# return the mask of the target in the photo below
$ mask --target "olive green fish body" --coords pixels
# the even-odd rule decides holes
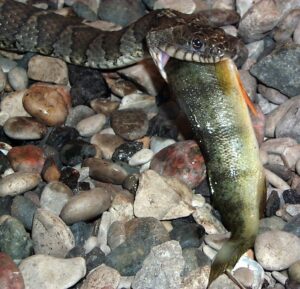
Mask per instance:
[[[214,64],[201,64],[184,62],[173,59],[166,67],[170,87],[189,119],[206,160],[207,171],[211,190],[213,194],[213,205],[221,214],[223,223],[231,233],[231,237],[224,245],[218,253],[213,263],[210,278],[210,283],[228,268],[233,267],[238,259],[246,250],[252,246],[258,229],[260,213],[264,202],[265,180],[263,169],[259,157],[258,145],[249,115],[247,106],[242,94],[235,65],[230,59]]]

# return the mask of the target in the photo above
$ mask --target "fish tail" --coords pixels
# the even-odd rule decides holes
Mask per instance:
[[[255,239],[255,235],[252,237],[242,238],[241,236],[238,238],[231,237],[229,240],[227,240],[218,252],[214,260],[213,261],[210,273],[209,280],[209,285],[218,277],[222,274],[228,269],[231,270],[239,259],[253,244]]]

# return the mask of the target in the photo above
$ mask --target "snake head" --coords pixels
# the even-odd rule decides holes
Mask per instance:
[[[149,32],[146,39],[150,53],[162,76],[166,80],[166,75],[164,68],[170,57],[186,61],[191,61],[203,63],[215,63],[230,58],[234,60],[238,55],[238,47],[239,39],[233,36],[226,34],[223,29],[214,27],[199,25],[180,25],[159,30],[157,29]]]

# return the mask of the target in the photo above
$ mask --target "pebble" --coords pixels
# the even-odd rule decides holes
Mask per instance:
[[[76,246],[83,246],[88,238],[92,235],[92,232],[93,228],[91,223],[81,222],[77,222],[70,226],[70,228],[73,234],[75,241]]]
[[[7,215],[8,216],[2,216],[6,219],[2,219],[0,225],[0,252],[3,252],[9,255],[14,261],[17,264],[24,258],[28,257],[32,252],[32,242],[22,223],[17,219]]]
[[[265,215],[268,217],[270,217],[276,214],[277,210],[279,210],[280,206],[280,199],[276,190],[273,190],[269,196],[267,200],[265,212]]]
[[[31,199],[22,195],[17,195],[13,200],[11,207],[11,216],[17,218],[24,226],[27,230],[31,230],[32,228],[32,224],[34,215],[38,207]]]
[[[56,182],[51,182],[45,186],[41,194],[40,199],[40,204],[41,208],[48,210],[59,216],[60,213],[65,204],[69,201],[73,194],[72,190],[67,186],[61,182],[55,181]]]
[[[63,146],[69,141],[71,141],[77,139],[79,135],[78,131],[75,128],[67,126],[62,126],[64,127],[54,127],[51,131],[46,140],[46,144],[53,147],[57,150],[60,151]]]
[[[278,176],[272,172],[267,169],[264,170],[266,178],[270,184],[271,184],[276,188],[283,190],[287,190],[290,189],[290,186],[283,180]]]
[[[133,155],[142,150],[143,146],[142,142],[138,141],[134,141],[130,142],[126,142],[119,145],[115,150],[112,156],[112,161],[116,162],[121,161],[119,162],[124,162],[128,163]]]
[[[242,18],[243,16],[251,7],[252,6],[254,1],[252,0],[236,0],[236,7],[237,11]]]
[[[265,47],[265,45],[264,40],[260,40],[256,41],[246,44],[246,47],[248,51],[248,57],[247,59],[242,66],[242,69],[247,70],[248,70],[253,66],[251,65],[255,64],[263,52]],[[249,0],[245,0],[247,1]]]
[[[95,114],[95,112],[89,107],[85,105],[77,105],[79,106],[72,107],[70,110],[65,123],[66,126],[73,127],[75,128],[78,123],[82,120],[91,116]]]
[[[106,122],[106,118],[104,114],[99,113],[91,116],[82,120],[77,123],[76,128],[81,136],[86,137],[90,137],[96,133],[97,133],[102,129]]]
[[[256,98],[257,82],[255,78],[250,74],[248,70],[239,70],[239,72],[242,82],[247,93],[251,100],[254,101]]]
[[[95,133],[91,138],[90,143],[95,145],[99,148],[104,159],[109,160],[111,160],[114,153],[117,148],[124,143],[124,140],[120,137],[116,135],[109,134]]]
[[[72,8],[76,14],[77,15],[82,18],[86,19],[90,21],[93,21],[97,19],[97,16],[95,12],[91,10],[89,6],[82,2],[75,2],[72,6]]]
[[[210,289],[239,289],[240,287],[235,284],[232,280],[227,277],[227,275],[223,274],[217,278],[217,279],[212,282],[209,288]]]
[[[18,66],[13,68],[8,72],[8,80],[11,86],[14,90],[22,90],[27,88],[28,84],[28,78],[26,70],[23,68]]]
[[[297,27],[296,27],[293,35],[293,39],[296,44],[300,44],[300,24],[298,23]]]
[[[288,275],[290,279],[290,280],[300,283],[300,260],[299,260],[295,262],[288,268]]]
[[[11,69],[17,66],[17,63],[14,61],[7,58],[0,57],[0,66],[2,70],[4,73],[8,73]]]
[[[161,9],[171,9],[187,14],[191,14],[195,11],[196,7],[196,5],[194,1],[192,0],[188,0],[184,2],[179,1],[161,0],[157,0],[154,4],[154,10]]]
[[[202,182],[206,176],[206,170],[204,162],[204,159],[196,142],[191,140],[189,141],[184,141],[176,143],[165,148],[161,150],[156,154],[154,156],[151,162],[150,168],[160,174],[160,175],[174,177],[186,183],[189,187],[194,188]]]
[[[126,241],[126,237],[125,226],[124,222],[118,221],[114,221],[109,228],[107,235],[107,243],[111,249],[112,250],[116,248],[120,245]]]
[[[89,191],[84,191],[70,198],[63,208],[61,212],[60,216],[66,224],[72,224],[81,221],[85,221],[93,219],[100,215],[110,207],[111,203],[111,194],[107,191],[101,188],[95,188]]]
[[[208,284],[210,268],[211,267],[207,265],[203,265],[192,271],[188,276],[184,277],[180,289],[194,289],[207,288]],[[205,259],[205,257],[201,256],[202,259]]]
[[[175,143],[176,143],[174,139],[171,139],[159,137],[152,136],[154,137],[151,137],[150,149],[155,153],[157,153],[161,150]]]
[[[111,113],[115,111],[119,108],[120,102],[116,101],[109,100],[105,99],[101,99],[97,98],[98,99],[93,99],[90,103],[90,105],[93,109],[95,111],[98,113],[101,113],[107,116],[111,115]]]
[[[121,277],[118,271],[103,264],[96,268],[91,272],[88,275],[84,281],[82,286],[79,288],[82,289],[105,288],[112,289],[117,289]]]
[[[66,64],[64,61],[57,58],[47,57],[48,56],[35,55],[29,60],[28,65],[28,77],[34,80],[45,82],[58,84],[67,85],[69,80],[68,75],[68,69]]]
[[[0,197],[10,196],[14,196],[20,194],[21,194],[35,188],[39,183],[41,179],[40,180],[40,176],[38,173],[22,172],[17,172],[6,176],[1,179],[0,180]]]
[[[2,92],[5,88],[7,84],[7,79],[6,75],[3,71],[1,67],[0,68],[0,92]]]
[[[8,255],[4,253],[0,252],[0,261],[1,259],[0,266],[0,279],[1,289],[25,289],[25,285],[24,282],[22,275],[20,271],[9,255]]]
[[[82,165],[83,166],[89,167],[89,173],[90,177],[102,182],[116,184],[122,184],[128,175],[128,174],[124,168],[117,164],[109,161],[95,158],[89,158],[84,161]]]
[[[153,217],[161,220],[165,220],[188,216],[193,213],[194,210],[191,204],[192,200],[192,191],[183,183],[174,178],[161,177],[159,174],[151,170],[149,170],[142,173],[139,179],[139,184],[134,203],[134,212],[137,217]]]
[[[22,140],[37,140],[42,138],[46,135],[47,131],[47,127],[43,124],[37,121],[30,117],[12,117],[7,120],[4,124],[3,128],[6,135],[13,139]]]
[[[266,99],[275,104],[279,104],[278,105],[282,104],[289,99],[288,98],[288,97],[277,90],[263,85],[261,84],[258,85],[258,90]]]
[[[149,123],[146,114],[143,110],[139,109],[125,109],[123,110],[119,110],[112,113],[111,118],[111,126],[117,135],[118,135],[125,139],[130,141],[138,139],[144,136],[147,132]]]
[[[130,166],[137,166],[142,165],[148,162],[150,162],[153,157],[154,153],[149,149],[143,149],[137,152],[130,158],[129,162],[128,162]]]
[[[119,107],[120,110],[127,109],[144,109],[145,111],[156,112],[157,112],[157,108],[155,96],[139,93],[132,93],[134,94],[130,94],[123,97],[121,103]]]
[[[26,145],[22,146],[16,146],[11,149],[8,153],[7,156],[10,162],[10,164],[14,171],[18,172],[22,172],[41,173],[42,170],[45,162],[45,157],[44,153],[42,149],[36,146],[32,145]]]
[[[215,250],[220,250],[222,246],[225,242],[225,241],[229,239],[230,236],[229,233],[223,233],[221,234],[213,234],[205,235],[204,239],[205,243]]]
[[[63,169],[62,167],[60,181],[68,186],[71,190],[75,190],[77,188],[78,180],[80,176],[80,175],[79,171],[73,168],[69,167],[64,167]]]
[[[98,247],[95,246],[95,247],[86,254],[85,258],[86,262],[87,272],[89,272],[91,271],[105,262],[105,255],[102,250]],[[85,245],[85,249],[87,247],[87,243],[94,238],[97,242],[97,238],[96,237],[92,237],[88,239]]]
[[[132,284],[132,288],[135,289],[153,288],[158,289],[175,289],[180,287],[181,281],[181,277],[180,275],[184,267],[184,261],[181,248],[177,241],[169,241],[162,244],[156,246],[152,248],[150,254],[146,258],[143,263],[142,268],[136,274]]]
[[[294,235],[283,231],[274,230],[265,232],[257,236],[254,247],[256,257],[259,263],[264,269],[269,270],[278,270],[276,271],[287,269],[291,264],[300,259],[300,239]]]
[[[34,255],[23,260],[20,265],[19,268],[21,272],[24,279],[25,287],[26,288],[52,289],[55,288],[69,288],[76,283],[85,276],[86,272],[85,260],[81,257],[71,258],[67,259],[57,258],[52,256],[42,255]]]

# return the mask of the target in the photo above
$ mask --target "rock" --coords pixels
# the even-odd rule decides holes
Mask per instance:
[[[247,93],[251,100],[254,101],[256,98],[257,82],[255,78],[250,74],[248,70],[239,70],[239,72],[242,82]]]
[[[293,39],[296,44],[300,44],[300,25],[299,22],[295,30],[293,35]]]
[[[247,59],[242,66],[242,69],[245,70],[250,70],[250,69],[254,63],[255,64],[263,52],[265,47],[265,45],[264,40],[258,40],[260,41],[256,41],[246,44],[246,47],[248,51],[248,57]],[[249,1],[248,0],[244,0],[247,1]],[[250,0],[251,1],[253,0]]]
[[[280,218],[276,216],[273,216],[271,217],[260,219],[260,224],[259,233],[261,233],[268,230],[282,230],[287,222],[284,221]]]
[[[1,259],[0,266],[0,279],[1,289],[25,289],[24,281],[22,275],[20,271],[9,255],[8,255],[4,253],[0,252],[0,261]]]
[[[74,237],[71,231],[61,219],[53,213],[44,209],[38,209],[35,214],[33,222],[32,231],[32,237],[34,245],[34,250],[36,254],[41,254],[64,258],[70,249],[71,249],[75,246],[75,242]]]
[[[112,113],[111,118],[111,125],[116,134],[127,140],[131,141],[143,137],[146,133],[148,129],[148,121],[147,116],[143,110],[137,109],[125,109],[123,110],[119,110]]]
[[[81,257],[66,259],[56,258],[51,256],[41,255],[35,255],[28,258],[24,259],[21,263],[19,267],[25,282],[25,288],[53,289],[54,288],[69,288],[73,285],[77,283],[80,279],[84,277],[86,273],[85,262],[83,258]]]
[[[89,117],[82,120],[77,123],[76,128],[81,136],[86,137],[90,137],[96,133],[98,133],[103,127],[106,121],[105,115],[101,114],[96,114],[94,115]]]
[[[213,234],[205,235],[204,240],[206,244],[215,250],[220,250],[224,243],[230,238],[230,234],[228,233],[222,233],[220,234]]]
[[[68,141],[74,140],[78,138],[79,134],[78,132],[75,128],[67,126],[62,126],[64,127],[54,127],[51,132],[48,136],[46,142],[48,145],[53,147],[59,151]]]
[[[258,90],[266,99],[275,104],[277,104],[279,105],[283,103],[288,100],[288,97],[281,93],[279,91],[269,87],[259,84],[258,86]]]
[[[11,215],[16,218],[23,224],[26,229],[31,231],[32,227],[33,218],[38,206],[30,199],[21,195],[17,195],[19,196],[14,197],[13,202],[11,208]]]
[[[41,194],[40,200],[40,204],[41,208],[48,210],[59,216],[60,213],[65,204],[69,201],[73,194],[72,190],[67,186],[61,182],[51,182],[45,186]]]
[[[164,138],[152,136],[151,139],[150,147],[153,152],[156,153],[172,144],[176,143],[175,140],[171,139]]]
[[[180,289],[202,289],[207,288],[209,276],[210,268],[210,266],[206,265],[205,265],[197,268],[184,277]]]
[[[72,96],[72,102],[73,106],[83,105],[87,105],[93,100],[97,98],[105,98],[109,96],[109,91],[106,83],[100,71],[95,69],[79,66],[73,65],[69,65],[69,74],[71,86],[71,90],[70,92]]]
[[[297,60],[300,56],[300,46],[295,44],[285,44],[285,45],[277,47],[272,53],[262,59],[251,68],[250,72],[263,83],[268,86],[277,89],[284,94],[290,97],[292,97],[300,94],[300,82],[296,75],[300,74],[300,69],[298,65],[296,65]],[[271,2],[270,0],[267,1]]]
[[[116,162],[119,161],[124,162],[128,162],[134,154],[135,154],[139,151],[142,150],[143,146],[142,142],[136,141],[131,141],[133,142],[128,142],[120,144],[115,150],[113,153],[112,157],[112,161]]]
[[[174,177],[186,183],[189,187],[194,188],[201,183],[204,179],[206,175],[206,170],[203,157],[197,144],[195,141],[182,141],[169,146],[164,149],[159,151],[153,158],[151,162],[150,168],[160,174],[160,175]]]
[[[32,252],[32,242],[22,223],[14,217],[7,216],[5,220],[1,221],[0,228],[0,251],[5,253],[9,255],[14,261],[14,262],[19,263],[21,259],[28,257]]]
[[[47,128],[45,125],[38,122],[32,118],[30,117],[12,117],[7,120],[4,124],[3,128],[6,135],[13,139],[26,140],[35,140],[43,138],[47,132]]]
[[[10,164],[8,159],[6,155],[1,152],[1,149],[0,151],[0,174],[3,174],[6,170],[10,168]],[[1,216],[1,212],[0,214]]]
[[[137,166],[142,165],[146,163],[150,162],[154,154],[151,149],[143,149],[137,152],[130,158],[129,162],[128,162],[130,166]]]
[[[182,251],[180,246],[177,241],[169,241],[157,246],[152,248],[150,254],[146,258],[143,263],[142,269],[138,271],[133,281],[132,286],[133,289],[155,288],[158,289],[175,289],[179,287],[181,283],[181,277],[180,275],[184,267],[184,260],[182,256]]]
[[[60,181],[68,186],[71,190],[75,190],[76,189],[78,184],[78,180],[80,176],[80,174],[76,169],[69,167],[63,167],[61,171],[61,176],[59,181]]]
[[[134,204],[134,212],[137,217],[154,217],[160,220],[164,220],[173,219],[190,215],[194,210],[191,205],[192,197],[192,192],[186,185],[174,178],[164,178],[152,170],[148,170],[141,174]]]
[[[1,67],[0,68],[0,92],[2,92],[6,86],[7,84],[7,80],[6,75],[3,71]]]
[[[283,199],[286,204],[300,204],[300,195],[298,191],[296,190],[290,189],[292,190],[287,190],[283,191],[282,195]]]
[[[96,98],[98,99],[93,99],[90,103],[90,105],[97,113],[101,113],[107,116],[111,115],[111,113],[117,110],[120,104],[120,102],[106,99],[102,99]]]
[[[288,268],[291,264],[300,259],[300,239],[294,235],[283,231],[278,231],[274,230],[265,232],[257,236],[254,247],[256,257],[258,261],[263,268],[267,270],[283,270]]]
[[[213,281],[209,287],[209,289],[236,289],[241,288],[235,284],[231,279],[224,274],[221,274],[217,279]]]
[[[122,184],[123,182],[126,178],[128,174],[125,169],[122,168],[122,167],[115,163],[110,162],[110,161],[98,159],[96,158],[89,158],[84,161],[82,165],[83,166],[89,167],[89,173],[90,177],[103,182],[117,184]]]
[[[299,260],[295,262],[288,268],[288,273],[290,280],[300,283],[300,260]]]
[[[192,0],[185,1],[184,3],[179,1],[160,0],[159,0],[155,2],[154,6],[154,10],[161,9],[171,9],[187,14],[192,14],[195,10],[196,9],[196,5],[194,1]]]
[[[260,108],[265,115],[267,115],[273,112],[273,111],[279,106],[272,103],[271,103],[260,94],[257,94],[257,103]]]
[[[65,125],[75,128],[78,123],[82,120],[86,118],[94,115],[95,113],[91,108],[85,105],[77,105],[79,106],[72,107],[69,112],[68,116],[66,120]]]
[[[87,253],[85,257],[86,261],[87,272],[89,272],[91,271],[105,262],[105,255],[102,250],[98,247],[94,247],[89,253]]]
[[[280,199],[276,190],[273,190],[269,196],[267,200],[266,206],[265,213],[267,217],[270,217],[276,214],[277,211],[280,207]]]
[[[249,9],[253,4],[254,1],[252,0],[237,0],[236,3],[236,7],[237,11],[242,18],[243,16]]]
[[[139,1],[126,0],[125,2],[121,0],[115,0],[111,1],[109,0],[103,0],[99,8],[98,15],[100,19],[116,23],[122,26],[126,26],[131,23],[142,17],[142,16],[146,14],[145,6]]]
[[[113,250],[126,241],[126,235],[124,222],[118,221],[114,221],[109,228],[107,235],[107,243],[111,249],[112,250]]]
[[[111,203],[111,194],[107,191],[100,188],[94,188],[93,190],[81,192],[70,199],[63,208],[60,215],[63,220],[68,224],[72,224],[81,221],[85,221],[90,220],[100,215],[110,207]]]
[[[4,73],[7,73],[8,72],[13,68],[17,66],[17,63],[14,61],[7,58],[1,57],[0,58],[0,66]]]
[[[95,12],[91,10],[89,6],[82,2],[75,2],[72,6],[73,9],[76,14],[80,17],[86,19],[90,21],[93,21],[97,19],[97,16]]]
[[[89,273],[80,289],[104,288],[115,289],[117,289],[120,281],[120,277],[121,277],[118,271],[103,264],[96,268],[90,273]]]
[[[20,194],[21,194],[34,188],[38,185],[41,179],[40,180],[40,175],[36,173],[22,172],[18,172],[6,176],[1,179],[0,180],[0,197],[9,196],[14,196]]]
[[[144,260],[149,253],[152,247],[168,241],[169,237],[168,233],[164,227],[157,219],[153,218],[140,218],[136,219],[129,220],[125,225],[126,237],[126,241],[113,250],[111,253],[106,256],[106,264],[111,267],[117,269],[121,275],[126,276],[131,276],[136,274],[141,268]]]
[[[300,237],[300,214],[299,214],[295,216],[290,220],[286,224],[283,229],[285,231],[293,234],[299,237]]]
[[[120,137],[116,135],[106,134],[102,134],[98,133],[93,135],[90,141],[92,145],[93,144],[96,145],[100,150],[104,159],[108,160],[112,159],[112,157],[115,151],[118,147],[124,143],[124,140]]]
[[[155,96],[150,95],[146,94],[143,94],[139,92],[140,93],[135,93],[124,96],[119,107],[120,110],[127,109],[143,109],[152,113],[157,111],[157,108]]]
[[[45,159],[44,153],[42,149],[36,146],[32,145],[26,145],[22,146],[18,146],[14,147],[9,151],[7,156],[14,171],[27,172],[33,173],[35,172],[40,174],[44,165]]]
[[[111,222],[118,221],[126,222],[134,218],[133,207],[134,199],[132,195],[127,193],[121,192],[115,195],[112,202],[110,207],[109,210],[111,217]]]
[[[25,69],[21,67],[13,67],[8,73],[8,80],[11,86],[14,90],[22,90],[27,88],[28,84],[28,78],[27,73]]]
[[[32,57],[28,63],[28,77],[35,80],[43,82],[47,82],[52,83],[66,85],[68,84],[68,69],[66,64],[64,61],[57,58],[48,57],[39,55],[36,55]]]
[[[54,87],[42,86],[34,86],[28,89],[23,98],[23,103],[24,107],[29,114],[34,117],[41,122],[49,126],[53,126],[60,125],[64,123],[68,114],[69,104],[66,99],[64,94],[58,89]]]
[[[274,187],[278,189],[285,190],[290,189],[290,186],[283,180],[278,176],[272,172],[267,169],[264,170],[267,181]]]
[[[79,222],[70,226],[71,231],[72,231],[75,241],[76,246],[83,246],[86,240],[92,235],[92,231],[93,229],[92,224],[83,222]]]

